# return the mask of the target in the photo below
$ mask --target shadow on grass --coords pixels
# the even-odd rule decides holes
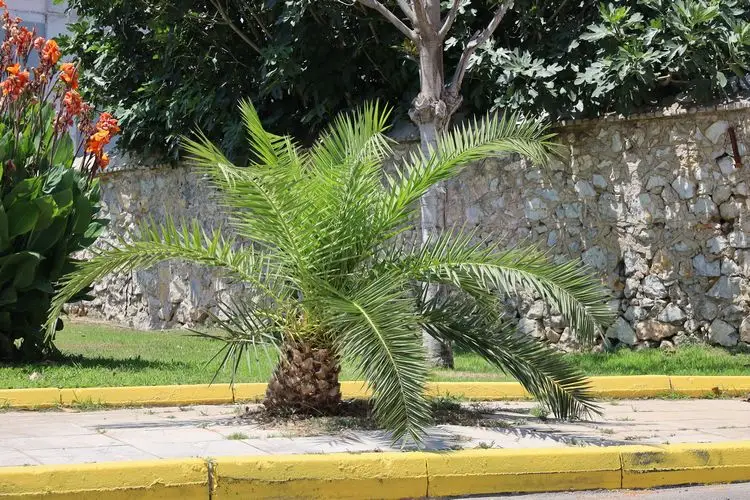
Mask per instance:
[[[129,358],[95,357],[79,355],[62,355],[49,360],[38,362],[10,363],[0,362],[0,368],[5,368],[65,367],[99,369],[134,371],[140,371],[150,369],[170,371],[182,369],[188,369],[195,368],[191,365],[181,361],[160,361],[143,359],[138,356]]]

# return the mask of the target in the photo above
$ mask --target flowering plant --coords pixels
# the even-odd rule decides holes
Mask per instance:
[[[110,159],[104,148],[120,130],[116,119],[106,112],[96,117],[92,106],[83,101],[78,91],[78,66],[72,62],[62,62],[62,53],[55,40],[47,40],[21,25],[21,19],[10,15],[4,0],[0,0],[1,19],[5,34],[0,50],[0,359],[24,359],[45,357],[55,353],[51,338],[44,335],[41,329],[58,279],[71,270],[75,262],[71,255],[91,245],[107,225],[105,220],[96,217],[100,210],[97,174],[107,167]],[[30,65],[31,59],[39,59],[35,68]],[[72,137],[74,133],[79,139],[76,144]]]

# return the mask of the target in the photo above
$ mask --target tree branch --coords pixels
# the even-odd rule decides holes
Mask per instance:
[[[492,35],[499,25],[508,10],[513,7],[514,0],[505,0],[498,8],[495,12],[492,19],[487,27],[473,36],[467,44],[462,54],[452,79],[450,89],[453,93],[458,94],[467,70],[470,58],[476,52],[477,48],[485,43]]]
[[[248,37],[232,20],[229,16],[225,8],[221,5],[220,0],[210,0],[211,3],[217,10],[226,24],[249,46],[257,53],[262,56],[262,52],[259,46]]]
[[[413,24],[416,22],[415,13],[411,8],[409,4],[408,0],[396,0],[401,10],[404,14]]]
[[[356,0],[361,4],[378,12],[384,17],[408,38],[417,43],[417,36],[415,32],[408,27],[395,15],[380,2],[377,0]]]
[[[413,2],[416,20],[416,26],[419,30],[420,34],[423,37],[429,38],[433,35],[437,34],[436,28],[432,24],[424,5],[423,0],[413,0]]]
[[[453,3],[448,14],[443,22],[441,27],[439,31],[439,36],[441,40],[445,39],[451,28],[457,16],[461,0],[453,0]]]

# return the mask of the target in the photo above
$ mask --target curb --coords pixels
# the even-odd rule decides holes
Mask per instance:
[[[191,459],[52,466],[12,467],[0,468],[0,500],[44,498],[46,499],[121,500],[132,498],[177,500],[243,498],[293,498],[297,497],[331,499],[409,498],[600,489],[630,489],[750,481],[750,441],[733,443],[538,449],[470,450],[440,453],[411,452],[216,458],[207,460]]]
[[[223,404],[263,400],[266,388],[266,383],[247,383],[231,386],[227,384],[75,388],[50,388],[0,389],[0,407],[33,409],[63,406],[74,406],[79,403],[93,403],[110,406],[173,406],[207,404]],[[737,396],[750,394],[750,376],[683,376],[645,375],[589,377],[591,392],[597,398],[646,398],[674,394],[690,397],[717,396]],[[527,399],[531,396],[516,382],[429,382],[425,389],[430,396],[453,396],[467,400],[482,401]],[[344,398],[368,398],[371,394],[363,381],[342,381],[341,387]]]

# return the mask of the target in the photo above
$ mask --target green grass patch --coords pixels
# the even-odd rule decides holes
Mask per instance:
[[[218,369],[217,383],[230,382],[229,369],[219,369],[219,359],[208,362],[221,347],[221,342],[193,336],[187,331],[168,331],[144,332],[98,324],[69,322],[65,329],[58,333],[56,344],[65,357],[60,361],[9,366],[0,364],[0,388],[51,387],[78,387],[193,384],[210,383]],[[750,375],[750,354],[734,353],[718,348],[691,346],[672,352],[649,350],[637,352],[622,349],[614,353],[590,354],[569,354],[566,359],[590,375],[628,375],[651,374],[686,375]],[[455,361],[455,370],[434,370],[429,379],[437,381],[504,381],[510,378],[474,354],[457,353]],[[263,355],[257,361],[241,362],[237,382],[266,382],[273,370],[274,358],[268,359]],[[350,366],[344,365],[341,380],[352,380],[358,378]]]
[[[737,351],[733,352],[722,348],[692,345],[669,352],[657,349],[637,351],[622,349],[609,353],[573,353],[565,355],[567,360],[590,376],[625,375],[646,375],[650,374],[669,375],[750,375],[750,353]],[[452,375],[474,380],[492,379],[498,375],[498,370],[479,356],[472,354],[458,354],[455,360],[455,371],[438,371],[435,375],[440,379]]]

